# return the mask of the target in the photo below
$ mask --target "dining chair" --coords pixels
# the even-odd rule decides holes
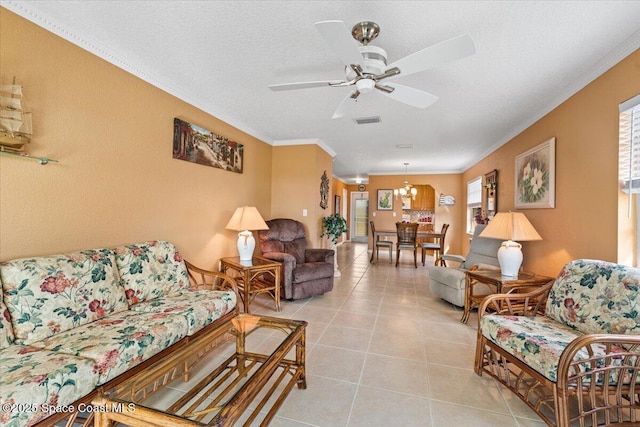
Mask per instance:
[[[417,269],[417,234],[419,223],[408,223],[396,222],[397,238],[396,246],[397,250],[395,267],[398,267],[400,256],[400,250],[409,250],[413,251],[414,257],[414,265]]]
[[[447,231],[449,227],[449,224],[443,224],[440,234],[441,236],[435,239],[435,242],[424,242],[420,244],[422,251],[422,265],[425,266],[425,255],[426,251],[432,250],[434,257],[434,265],[438,265],[446,267],[446,262],[441,256],[444,250],[444,246],[445,238]]]
[[[374,241],[374,246],[373,250],[375,251],[376,262],[379,258],[379,250],[382,246],[382,248],[388,248],[389,252],[389,263],[392,263],[392,259],[393,241],[384,240],[380,240],[380,236],[376,236],[375,226],[374,222],[370,220],[370,225],[372,234]],[[373,253],[370,261],[373,262]]]

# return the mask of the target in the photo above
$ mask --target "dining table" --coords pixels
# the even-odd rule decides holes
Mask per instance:
[[[438,239],[442,238],[442,233],[434,231],[424,231],[418,230],[417,239],[423,240],[430,239]],[[380,237],[397,237],[397,229],[377,229],[373,237],[374,242]],[[370,262],[374,262],[374,257],[376,252],[374,246],[370,260]]]

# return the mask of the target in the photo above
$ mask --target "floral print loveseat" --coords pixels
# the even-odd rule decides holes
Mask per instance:
[[[640,426],[640,269],[601,261],[580,259],[570,262],[563,268],[556,280],[535,292],[506,295],[495,295],[486,299],[480,309],[475,369],[478,374],[487,373],[500,381],[532,408],[549,425],[567,426],[574,425],[586,426],[622,423]]]
[[[169,347],[192,336],[218,320],[223,320],[236,314],[237,295],[234,280],[219,273],[210,272],[212,276],[220,277],[223,284],[215,288],[195,285],[195,278],[174,246],[167,242],[153,241],[110,249],[87,250],[74,253],[13,260],[0,263],[0,279],[2,286],[0,300],[0,426],[29,426],[42,420],[46,423],[70,408],[81,409],[76,401],[88,402],[86,397],[108,382],[117,382],[118,377],[137,365],[144,364]]]

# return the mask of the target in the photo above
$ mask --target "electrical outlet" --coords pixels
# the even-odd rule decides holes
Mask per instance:
[[[307,217],[308,215],[308,211],[307,209],[303,209],[302,213],[303,217]]]
[[[393,212],[393,217],[396,217],[396,212]]]

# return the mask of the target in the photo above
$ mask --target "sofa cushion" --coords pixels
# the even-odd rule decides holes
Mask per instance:
[[[98,384],[102,384],[153,356],[186,336],[188,331],[186,317],[168,313],[144,313],[129,311],[125,311],[94,322],[90,324],[84,325],[32,344],[36,347],[67,354],[91,359],[95,361],[95,370],[99,377]]]
[[[10,314],[16,341],[23,344],[28,344],[67,330],[90,323],[111,314],[128,309],[124,292],[119,283],[112,251],[107,249],[96,249],[67,254],[12,260],[0,264],[0,270],[5,302]]]
[[[621,334],[640,334],[640,269],[601,261],[580,259],[566,264],[553,285],[546,304],[546,315],[585,334],[596,333]]]
[[[312,262],[308,263],[298,264],[293,271],[293,283],[298,283],[331,277],[334,275],[334,268],[333,264],[322,262]]]
[[[545,316],[526,317],[520,316],[486,315],[481,317],[481,322],[480,326],[485,337],[550,380],[556,383],[559,360],[561,354],[571,341],[584,334]],[[593,345],[594,355],[605,355],[604,344]],[[587,350],[583,348],[577,354],[575,360],[585,360],[590,357]],[[586,372],[593,370],[589,363],[580,366]],[[611,375],[618,375],[614,370]]]
[[[236,306],[236,296],[235,292],[198,290],[200,291],[186,291],[177,297],[162,297],[134,305],[131,309],[138,312],[169,313],[184,316],[188,323],[188,335],[192,335],[203,328],[224,315],[232,311]]]
[[[93,390],[97,386],[98,376],[95,370],[95,361],[40,349],[30,346],[14,346],[0,350],[0,420],[0,426],[24,426],[31,425],[50,415],[54,407],[70,405]]]
[[[3,294],[0,286],[0,349],[8,347],[14,343],[14,335],[12,326],[10,320],[11,320],[10,315],[8,309],[4,303],[3,298]]]
[[[189,279],[185,263],[175,247],[171,243],[162,241],[151,241],[143,243],[117,247],[114,251],[116,255],[116,263],[129,305],[132,306],[138,303],[161,297],[176,296],[183,290],[189,288]]]

